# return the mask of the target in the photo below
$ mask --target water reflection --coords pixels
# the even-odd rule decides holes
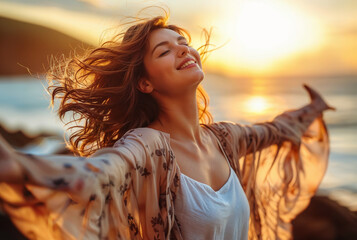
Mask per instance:
[[[244,110],[252,114],[260,115],[266,113],[269,107],[269,104],[266,98],[262,96],[252,96],[247,99],[244,105]]]

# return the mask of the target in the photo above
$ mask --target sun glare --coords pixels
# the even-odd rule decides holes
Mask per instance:
[[[322,29],[314,19],[296,8],[294,8],[279,1],[261,1],[252,0],[243,2],[237,1],[234,5],[234,12],[224,17],[224,29],[221,29],[223,35],[230,39],[227,47],[232,55],[248,68],[259,70],[271,67],[274,62],[293,55],[302,51],[307,51],[317,46],[321,40]]]
[[[267,111],[269,105],[264,97],[258,96],[253,96],[249,98],[245,104],[245,108],[247,112],[254,114],[261,114]]]

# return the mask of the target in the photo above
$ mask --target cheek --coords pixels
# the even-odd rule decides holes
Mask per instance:
[[[158,82],[164,81],[171,76],[172,78],[173,70],[172,64],[171,64],[169,59],[163,59],[159,61],[156,61],[148,65],[147,66],[147,72],[148,72],[150,77],[153,81]]]
[[[170,84],[167,79],[168,79],[169,74],[167,73],[166,72],[162,65],[158,66],[157,64],[145,64],[145,69],[150,82],[153,86],[154,89],[159,92],[167,92],[167,88],[168,90],[170,88]]]

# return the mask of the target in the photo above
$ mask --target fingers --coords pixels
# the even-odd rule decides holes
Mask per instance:
[[[316,91],[306,84],[303,84],[303,86],[307,91],[310,97],[311,101],[314,101],[316,99],[321,98],[319,94]]]
[[[331,110],[336,111],[336,108],[329,105],[328,105],[318,92],[316,91],[312,88],[306,84],[303,84],[303,86],[306,90],[308,93],[310,97],[311,102],[316,103],[318,105],[319,109],[326,110],[330,109]]]

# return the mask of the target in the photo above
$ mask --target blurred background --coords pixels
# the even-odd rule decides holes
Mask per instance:
[[[210,96],[210,108],[215,121],[228,120],[244,124],[269,120],[285,110],[301,107],[310,101],[301,84],[306,83],[319,91],[329,104],[337,108],[336,112],[328,111],[324,113],[330,135],[331,149],[330,160],[326,175],[304,218],[298,219],[294,222],[295,239],[336,239],[352,239],[356,237],[357,185],[357,0],[271,0],[267,1],[251,0],[229,0],[223,1],[201,0],[160,1],[78,0],[0,0],[0,132],[17,150],[38,154],[66,152],[62,137],[68,137],[64,125],[49,106],[50,99],[45,90],[47,85],[44,74],[53,58],[68,57],[74,49],[78,52],[89,46],[96,46],[120,30],[118,26],[126,16],[135,16],[142,8],[153,5],[163,6],[170,10],[170,22],[186,28],[193,37],[192,43],[196,48],[203,44],[202,29],[212,28],[212,43],[219,49],[211,53],[204,66],[205,74],[203,85]],[[140,16],[150,17],[163,12],[159,10],[151,9]],[[307,220],[315,225],[305,237]]]

